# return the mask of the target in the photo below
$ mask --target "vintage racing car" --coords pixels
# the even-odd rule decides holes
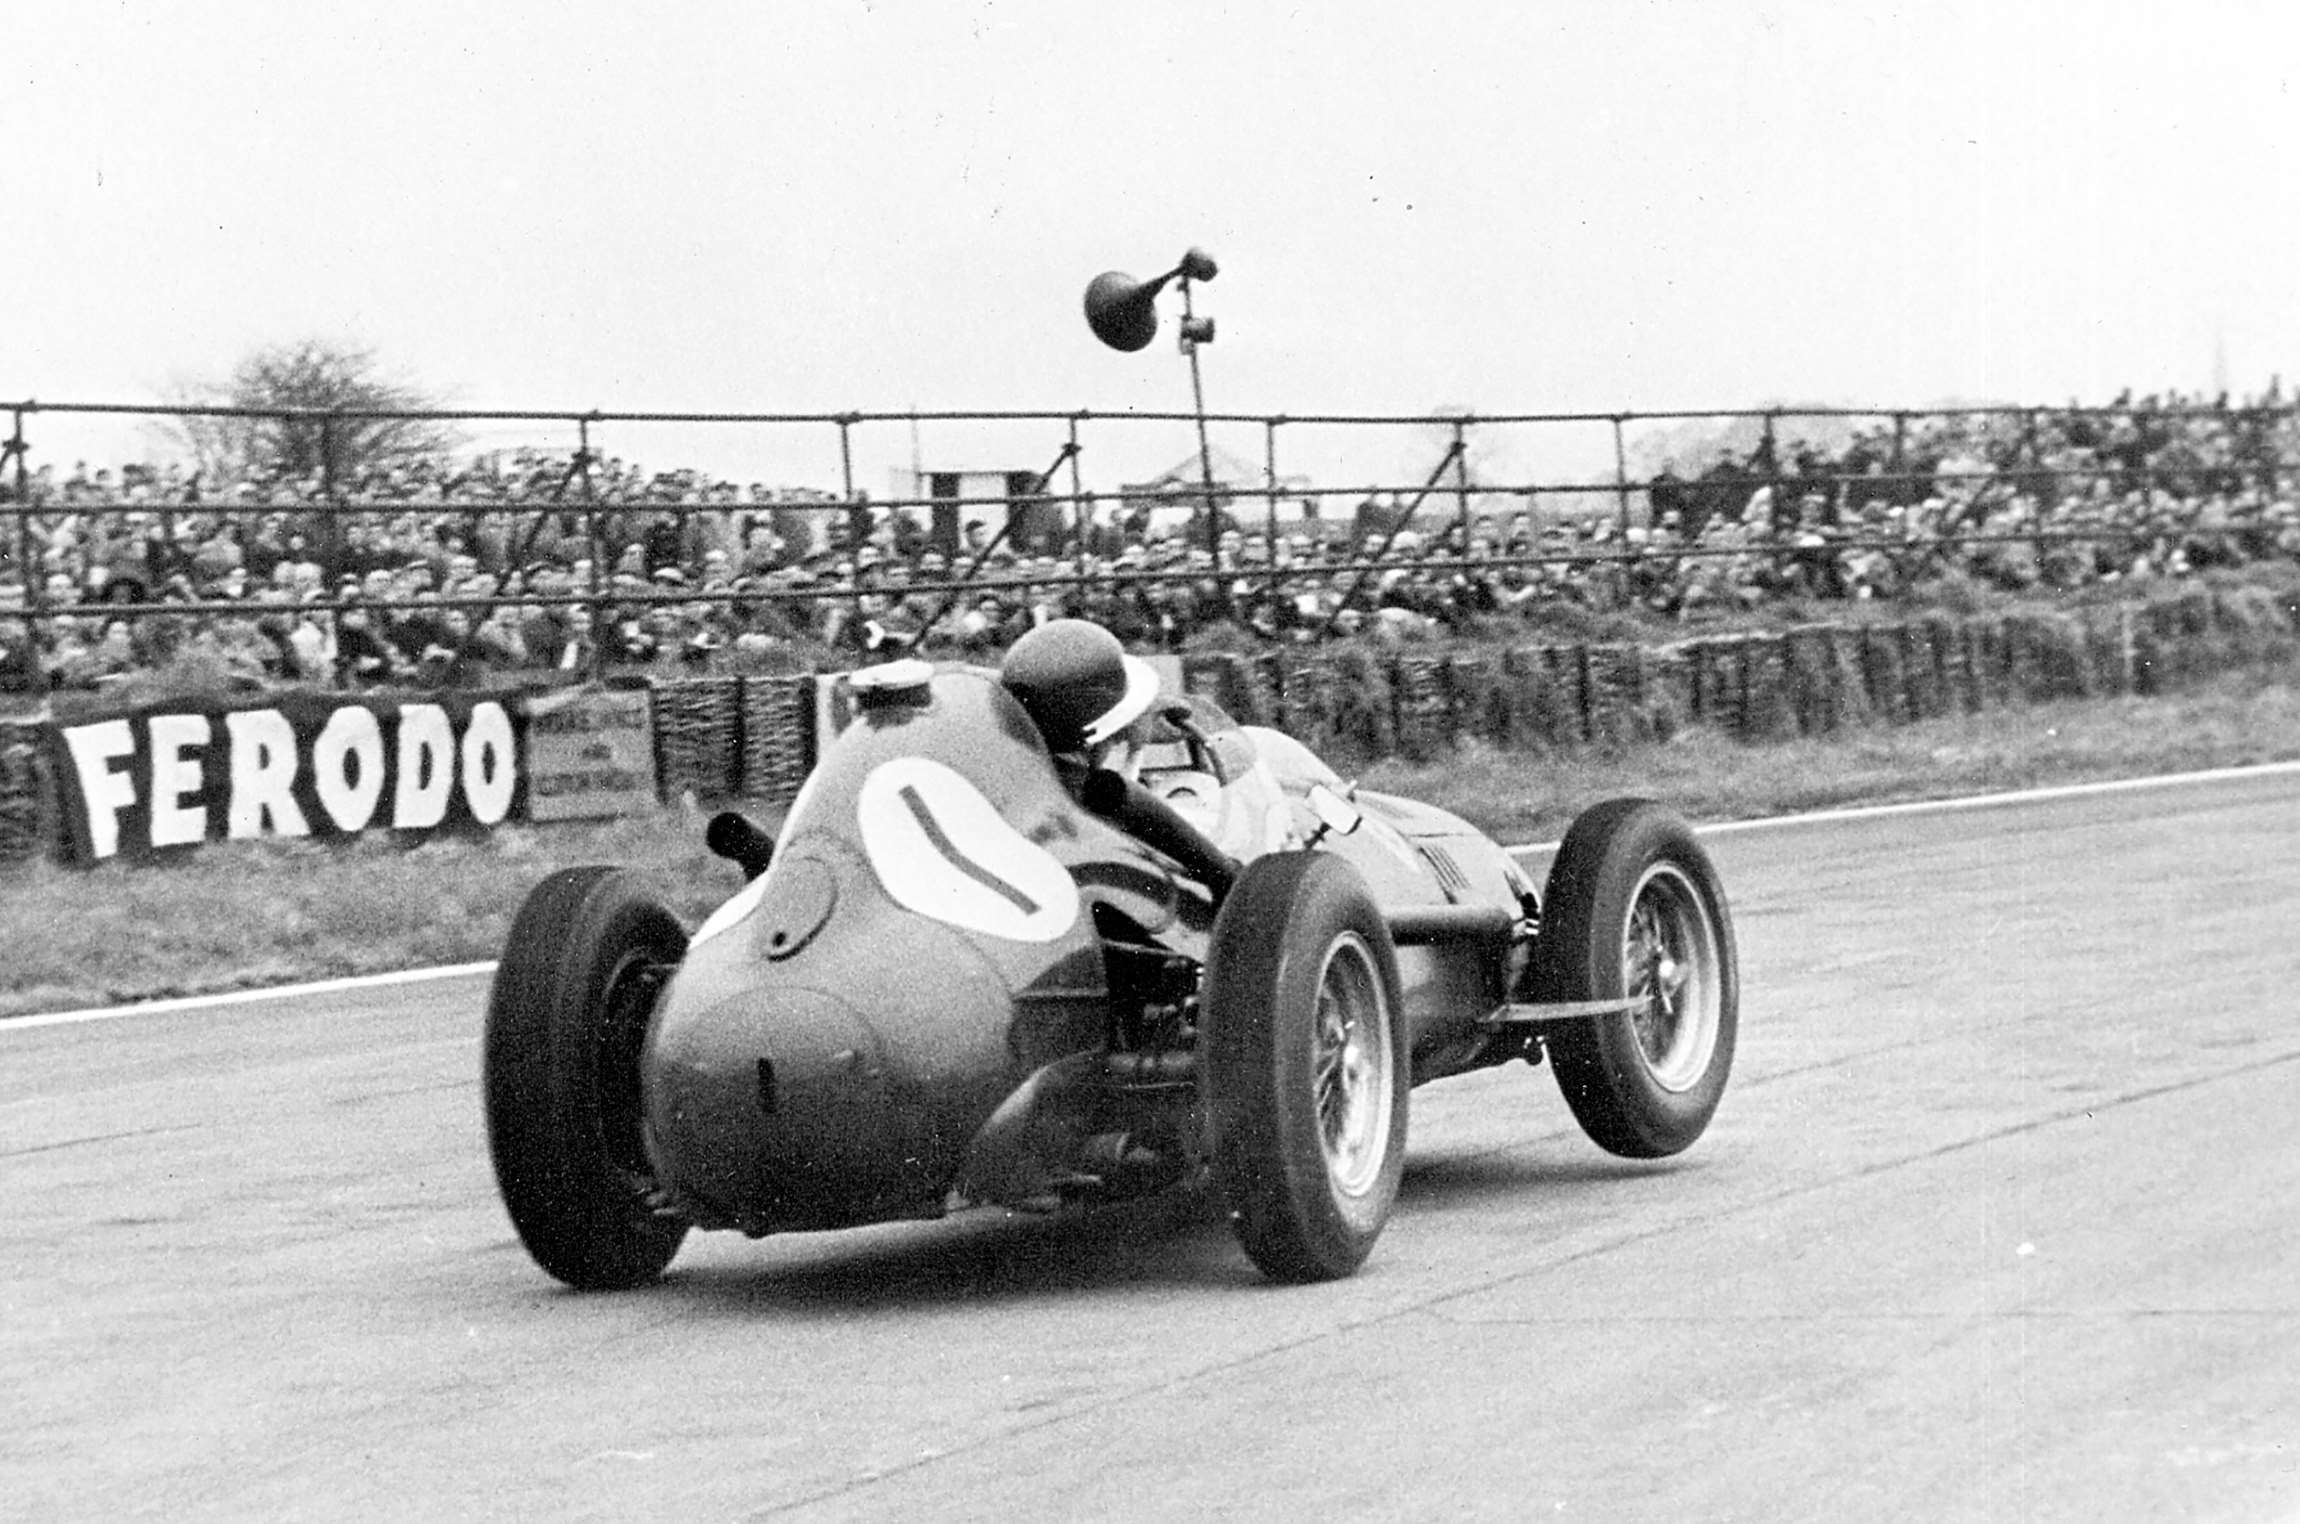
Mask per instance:
[[[737,814],[713,820],[710,841],[749,881],[691,933],[626,870],[573,868],[544,880],[519,911],[491,990],[484,1044],[484,1095],[494,1171],[517,1233],[543,1270],[578,1289],[628,1288],[659,1277],[692,1227],[766,1233],[839,1228],[987,1204],[1043,1210],[1121,1199],[1212,1176],[1252,1262],[1277,1281],[1333,1279],[1358,1268],[1390,1216],[1402,1173],[1411,1087],[1510,1060],[1549,1061],[1578,1122],[1602,1148],[1633,1158],[1673,1155],[1703,1133],[1726,1085],[1737,1028],[1737,958],[1726,900],[1709,858],[1680,818],[1645,800],[1604,802],[1575,819],[1539,891],[1510,854],[1455,816],[1407,799],[1356,791],[1290,737],[1233,722],[1202,698],[1165,705],[1137,778],[1102,770],[1066,781],[1027,715],[993,671],[905,658],[847,676],[853,719],[825,749],[773,841]],[[1250,811],[1253,855],[1224,852],[1222,809]]]

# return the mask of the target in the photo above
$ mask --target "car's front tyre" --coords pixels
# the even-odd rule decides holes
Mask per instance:
[[[1285,1283],[1346,1277],[1363,1263],[1394,1207],[1404,1160],[1411,1071],[1394,952],[1386,924],[1358,873],[1338,856],[1286,851],[1251,860],[1232,888],[1213,927],[1203,985],[1200,1075],[1212,1141],[1213,1169],[1247,1254],[1268,1277]]]
[[[656,1280],[675,1255],[688,1225],[655,1205],[654,1176],[644,1145],[639,1059],[656,996],[686,951],[687,936],[675,917],[624,870],[584,866],[554,873],[528,896],[515,921],[491,989],[484,1040],[484,1099],[491,1155],[501,1195],[522,1243],[545,1271],[578,1290],[624,1289]]]

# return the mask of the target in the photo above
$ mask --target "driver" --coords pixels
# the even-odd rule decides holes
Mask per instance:
[[[1092,768],[1109,768],[1136,782],[1152,782],[1142,777],[1144,748],[1151,741],[1160,686],[1156,671],[1146,662],[1124,652],[1117,638],[1102,626],[1083,619],[1058,619],[1029,631],[1010,648],[1000,668],[1001,680],[1039,727],[1066,787],[1076,796]],[[1225,770],[1222,779],[1191,771],[1185,781],[1160,773],[1176,787],[1153,783],[1152,790],[1232,857],[1242,859],[1292,843],[1282,789],[1259,756],[1250,753],[1250,761]]]
[[[1087,620],[1064,618],[1033,628],[1013,644],[1001,664],[1000,679],[1037,725],[1067,782],[1074,788],[1087,770],[1105,766],[1135,780],[1139,772],[1140,738],[1137,727],[1159,697],[1159,678],[1149,663],[1124,652],[1115,635]]]

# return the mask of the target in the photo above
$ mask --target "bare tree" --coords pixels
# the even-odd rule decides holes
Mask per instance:
[[[225,383],[181,387],[175,400],[185,405],[248,409],[247,414],[185,414],[172,420],[166,430],[187,452],[207,480],[248,475],[323,479],[347,487],[372,470],[443,458],[463,441],[444,420],[389,415],[437,410],[438,402],[412,384],[385,375],[371,349],[308,338],[258,349],[241,360]]]

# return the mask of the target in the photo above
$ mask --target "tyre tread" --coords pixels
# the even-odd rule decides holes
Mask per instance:
[[[1202,1033],[1206,1108],[1212,1132],[1215,1177],[1231,1209],[1239,1239],[1256,1266],[1274,1281],[1300,1283],[1340,1278],[1362,1265],[1387,1216],[1402,1172],[1409,1081],[1404,1014],[1400,1006],[1394,953],[1378,908],[1353,868],[1332,854],[1287,851],[1253,859],[1230,892],[1215,927],[1207,960]],[[1308,1090],[1287,1081],[1286,1022],[1273,1009],[1300,971],[1295,961],[1321,926],[1329,926],[1317,956],[1343,928],[1357,931],[1372,949],[1390,1013],[1394,1089],[1390,1147],[1370,1230],[1352,1227],[1333,1203],[1313,1137],[1305,1150],[1298,1107]]]
[[[491,989],[483,1051],[483,1093],[490,1150],[501,1195],[523,1243],[542,1269],[579,1290],[621,1289],[652,1281],[668,1265],[685,1233],[685,1223],[657,1218],[636,1199],[607,1156],[605,1130],[596,1106],[598,984],[622,955],[623,945],[675,959],[684,952],[685,934],[676,919],[625,870],[589,865],[555,872],[532,891],[518,913]]]

